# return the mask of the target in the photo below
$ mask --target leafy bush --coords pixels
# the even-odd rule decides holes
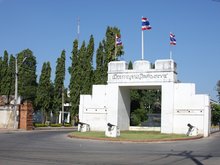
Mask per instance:
[[[51,127],[61,127],[63,125],[61,124],[50,124]]]
[[[131,121],[130,122],[132,123],[129,123],[133,126],[137,126],[141,123],[140,116],[133,112],[131,115],[130,119]]]
[[[147,111],[144,109],[138,108],[140,109],[137,109],[133,112],[139,116],[141,122],[145,121],[147,118]]]
[[[131,119],[130,117],[131,123],[132,126],[137,126],[141,124],[141,122],[144,122],[147,118],[147,113],[145,109],[138,108],[140,109],[133,110],[135,111],[131,113]]]
[[[40,123],[34,123],[34,126],[37,127],[47,127],[48,125]]]
[[[72,125],[68,123],[66,123],[65,122],[64,127],[71,127]]]
[[[50,127],[48,126],[53,127],[60,127],[63,125],[61,124],[48,124],[50,125],[46,124],[38,123],[34,123],[34,126],[37,127]],[[64,127],[71,127],[72,125],[68,123],[66,123],[65,122]]]
[[[211,113],[212,111],[212,120],[211,118],[212,121],[213,126],[214,125],[218,125],[220,121],[220,105],[216,104],[212,104],[211,106],[212,110]]]

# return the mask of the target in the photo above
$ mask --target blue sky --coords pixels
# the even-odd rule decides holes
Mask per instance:
[[[57,58],[60,56],[62,50],[65,49],[67,58],[66,66],[70,66],[70,59],[73,41],[77,36],[77,18],[80,17],[80,43],[84,40],[88,43],[90,35],[94,35],[95,41],[95,47],[97,48],[98,44],[104,37],[107,26],[117,26],[121,31],[125,54],[120,60],[131,61],[141,60],[141,17],[144,16],[149,18],[152,30],[144,32],[145,46],[145,59],[153,63],[158,59],[165,59],[169,58],[169,33],[172,32],[176,35],[177,45],[172,47],[173,59],[177,64],[178,78],[181,82],[188,83],[196,83],[196,90],[198,94],[209,94],[211,98],[216,100],[216,95],[215,86],[220,77],[219,71],[220,53],[220,1],[216,0],[132,0],[113,0],[109,1],[99,0],[11,0],[0,0],[0,56],[5,50],[14,55],[27,48],[32,50],[37,59],[37,74],[40,75],[41,69],[43,62],[50,61],[52,68],[52,80],[54,79],[54,75]],[[65,84],[68,85],[70,76],[67,71]]]

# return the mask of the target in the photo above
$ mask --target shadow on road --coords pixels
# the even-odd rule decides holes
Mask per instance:
[[[192,162],[193,162],[197,165],[203,165],[203,163],[201,161],[209,159],[213,157],[213,156],[208,154],[208,155],[193,154],[193,151],[182,151],[184,152],[176,153],[170,153],[163,157],[159,159],[155,159],[155,161],[161,160],[169,157],[180,157],[183,159],[176,160],[170,163],[174,163],[174,164],[178,162],[183,160],[188,159],[192,160]],[[174,152],[173,150],[170,151]],[[200,158],[201,160],[198,159]]]

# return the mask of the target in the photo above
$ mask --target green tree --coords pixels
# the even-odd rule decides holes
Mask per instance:
[[[103,77],[105,84],[107,83],[108,69],[108,64],[111,60],[112,61],[119,59],[117,58],[124,54],[123,50],[123,46],[119,46],[116,50],[115,39],[116,35],[121,35],[120,32],[120,30],[116,27],[107,27],[105,38],[103,41],[104,49],[104,56],[103,73],[104,73]],[[116,52],[116,57],[115,54],[115,50]]]
[[[217,93],[218,101],[220,104],[220,81],[219,79],[216,85],[216,89]]]
[[[131,114],[131,125],[135,125],[134,126],[142,124],[140,123],[144,121],[147,119],[147,115],[146,111],[142,108],[137,108],[139,109],[135,109]]]
[[[39,82],[38,89],[37,87],[36,104],[37,106],[41,111],[43,115],[43,118],[42,123],[46,123],[44,122],[47,121],[47,118],[49,114],[49,110],[50,110],[52,105],[52,101],[53,95],[52,97],[53,92],[52,89],[51,74],[51,70],[50,63],[48,62],[44,62],[42,68],[40,77]]]
[[[8,69],[8,85],[9,87],[8,96],[13,95],[14,95],[15,91],[15,57],[12,55],[10,55],[10,57]]]
[[[78,109],[80,93],[80,83],[81,78],[80,71],[80,63],[79,59],[78,40],[74,40],[73,45],[72,55],[70,59],[72,60],[71,65],[68,69],[68,70],[70,74],[70,82],[69,87],[70,91],[70,95],[71,111],[72,117],[78,113]]]
[[[142,90],[138,89],[134,89],[130,91],[131,99],[131,124],[135,122],[138,126],[141,122],[144,122],[147,118],[147,114],[157,113],[161,113],[161,90],[159,89],[146,89]]]
[[[3,66],[3,61],[1,55],[0,57],[0,95],[2,95],[1,89],[3,78],[2,71],[2,66],[3,68],[2,64]]]
[[[104,67],[104,48],[102,43],[100,41],[99,46],[96,53],[96,70],[94,72],[94,84],[105,84],[106,79],[102,79],[104,78],[104,71],[103,73]]]
[[[212,119],[211,120],[213,125],[218,125],[220,122],[220,105],[218,104],[211,104]]]
[[[78,77],[80,85],[80,94],[87,94],[86,87],[87,84],[86,83],[84,80],[84,79],[87,75],[86,74],[86,67],[85,63],[86,59],[85,61],[86,57],[86,45],[85,41],[83,41],[81,46],[79,50],[78,59],[79,63],[78,64],[79,66],[78,71],[78,75],[81,77]]]
[[[94,39],[92,35],[90,37],[89,43],[86,49],[86,51],[84,55],[84,74],[83,78],[84,86],[84,91],[82,91],[86,94],[91,94],[92,92],[93,76],[93,62],[94,46]]]
[[[96,69],[94,72],[92,62],[94,51],[94,39],[91,35],[90,40],[88,45],[87,47],[85,41],[83,41],[81,46],[79,50],[78,46],[78,42],[76,39],[73,44],[73,49],[71,58],[72,62],[71,67],[69,67],[69,72],[71,76],[69,88],[70,88],[70,93],[71,109],[72,115],[74,115],[78,113],[78,109],[80,94],[91,94],[91,88],[93,83],[98,84],[100,83],[105,84],[107,83],[107,79],[108,63],[113,60],[115,60],[120,56],[123,54],[123,46],[118,47],[116,52],[115,42],[115,38],[116,34],[120,35],[120,31],[118,28],[114,27],[108,27],[106,31],[106,36],[102,43],[99,44],[99,47],[96,54]],[[115,55],[115,51],[116,53],[116,58]]]
[[[146,110],[148,114],[149,113],[160,113],[160,107],[161,93],[159,89],[158,90],[156,89],[150,89],[146,90],[142,90],[141,92],[140,99],[140,107]]]
[[[36,69],[36,57],[34,56],[32,51],[28,49],[24,50],[17,55],[18,74],[18,95],[21,96],[22,96],[23,100],[29,100],[33,102],[34,102],[36,95],[37,83],[36,78],[37,80]]]
[[[9,95],[10,88],[9,83],[10,79],[9,81],[8,68],[9,70],[8,62],[9,64],[8,56],[8,52],[6,51],[4,51],[4,57],[1,63],[1,78],[2,76],[1,80],[0,93],[2,95]]]
[[[128,69],[131,69],[129,70],[133,69],[133,65],[131,61],[130,61],[128,65]]]
[[[0,78],[1,76],[0,83],[0,95],[7,95],[8,99],[9,97],[9,96],[14,94],[15,86],[15,59],[13,55],[10,55],[10,59],[8,61],[8,55],[7,51],[4,51],[4,56],[3,61],[1,56],[0,58]]]
[[[62,93],[64,90],[65,71],[65,58],[66,60],[65,50],[63,50],[60,57],[57,60],[56,70],[55,72],[54,89],[54,96],[53,107],[56,115],[57,113],[58,115],[58,111],[60,111],[62,107]]]

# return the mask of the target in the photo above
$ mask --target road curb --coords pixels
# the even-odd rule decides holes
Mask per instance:
[[[203,136],[198,136],[189,138],[185,138],[169,139],[157,139],[141,140],[135,140],[123,139],[111,138],[105,137],[107,138],[102,138],[86,137],[77,136],[75,135],[71,135],[69,133],[68,137],[70,138],[73,138],[85,140],[92,140],[103,141],[116,142],[125,143],[123,142],[128,143],[156,143],[167,142],[184,141],[195,140],[203,138]]]
[[[76,130],[76,127],[34,127],[33,130]]]
[[[34,127],[32,130],[18,129],[13,129],[9,128],[11,129],[5,128],[0,128],[0,133],[4,133],[17,132],[24,132],[39,131],[53,131],[64,130],[68,130],[73,131],[77,130],[77,127],[37,127],[39,128]]]

